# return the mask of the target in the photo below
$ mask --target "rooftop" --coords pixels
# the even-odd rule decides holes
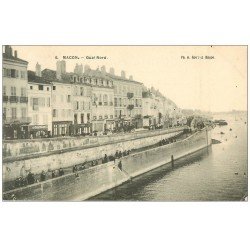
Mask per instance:
[[[6,60],[14,61],[24,64],[26,64],[27,66],[28,62],[19,58],[9,54],[3,53],[3,59]]]
[[[35,83],[39,83],[50,84],[51,82],[43,77],[40,77],[36,75],[34,71],[32,71],[28,70],[28,82]]]

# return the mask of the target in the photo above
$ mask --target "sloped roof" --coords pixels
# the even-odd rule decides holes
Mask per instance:
[[[36,75],[34,71],[32,71],[28,70],[28,82],[39,83],[44,83],[48,84],[51,83],[51,82],[43,77],[40,77]]]
[[[5,53],[3,53],[3,59],[8,60],[14,61],[24,64],[28,64],[28,62],[24,60],[17,57],[11,56],[13,55],[8,55]]]

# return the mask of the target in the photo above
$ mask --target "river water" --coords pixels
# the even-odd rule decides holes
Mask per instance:
[[[171,170],[167,169],[167,166],[163,166],[155,170],[134,179],[130,182],[121,186],[92,198],[91,200],[128,201],[237,201],[241,200],[247,192],[248,188],[247,175],[248,177],[247,166],[247,124],[244,123],[247,121],[246,115],[237,116],[231,115],[213,117],[216,119],[224,119],[228,122],[227,126],[214,127],[212,134],[212,138],[220,140],[221,144],[214,144],[207,149],[199,151],[191,156],[181,159],[175,163],[175,169]]]

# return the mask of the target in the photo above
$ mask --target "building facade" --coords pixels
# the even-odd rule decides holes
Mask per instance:
[[[52,115],[51,100],[51,96],[52,88],[51,83],[48,82],[43,78],[39,76],[39,72],[28,71],[28,85],[27,89],[28,97],[28,115],[31,119],[31,122],[29,126],[29,133],[31,138],[50,137],[52,134]]]
[[[103,65],[102,70],[103,74],[104,73],[113,80],[114,86],[114,107],[116,127],[124,127],[127,125],[132,125],[136,128],[142,128],[142,83],[133,80],[133,77],[126,78],[126,74],[125,71],[122,71],[120,76],[115,75],[114,69],[111,68],[109,73],[106,73],[105,67]]]
[[[28,103],[27,88],[28,84],[27,77],[27,70],[28,62],[17,57],[17,51],[13,52],[11,46],[5,46],[3,56],[3,95],[3,139],[9,139],[28,138],[28,126],[30,122],[30,118],[28,116]]]
[[[72,84],[70,83],[52,81],[52,134],[54,137],[63,136],[69,136],[70,134],[70,128],[73,123],[73,115],[72,94]]]
[[[74,120],[73,123],[71,130],[71,134],[77,135],[88,134],[92,132],[92,121],[91,123],[92,117],[92,89],[90,84],[84,83],[84,79],[82,75],[82,74],[71,73],[70,75],[69,73],[70,79],[72,83],[72,98]]]
[[[96,70],[92,70],[87,67],[84,72],[84,82],[91,85],[92,93],[91,101],[92,105],[92,130],[97,132],[113,130],[114,126],[114,87],[112,79],[107,76],[102,72],[98,69]]]

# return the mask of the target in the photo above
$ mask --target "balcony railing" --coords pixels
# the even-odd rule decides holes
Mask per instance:
[[[105,107],[106,106],[108,105],[108,102],[105,102],[103,103]]]
[[[8,102],[8,96],[4,95],[3,98],[3,102]]]
[[[19,98],[16,96],[10,96],[10,98],[9,98],[11,103],[17,103]]]
[[[20,97],[20,103],[28,103],[28,97]]]

